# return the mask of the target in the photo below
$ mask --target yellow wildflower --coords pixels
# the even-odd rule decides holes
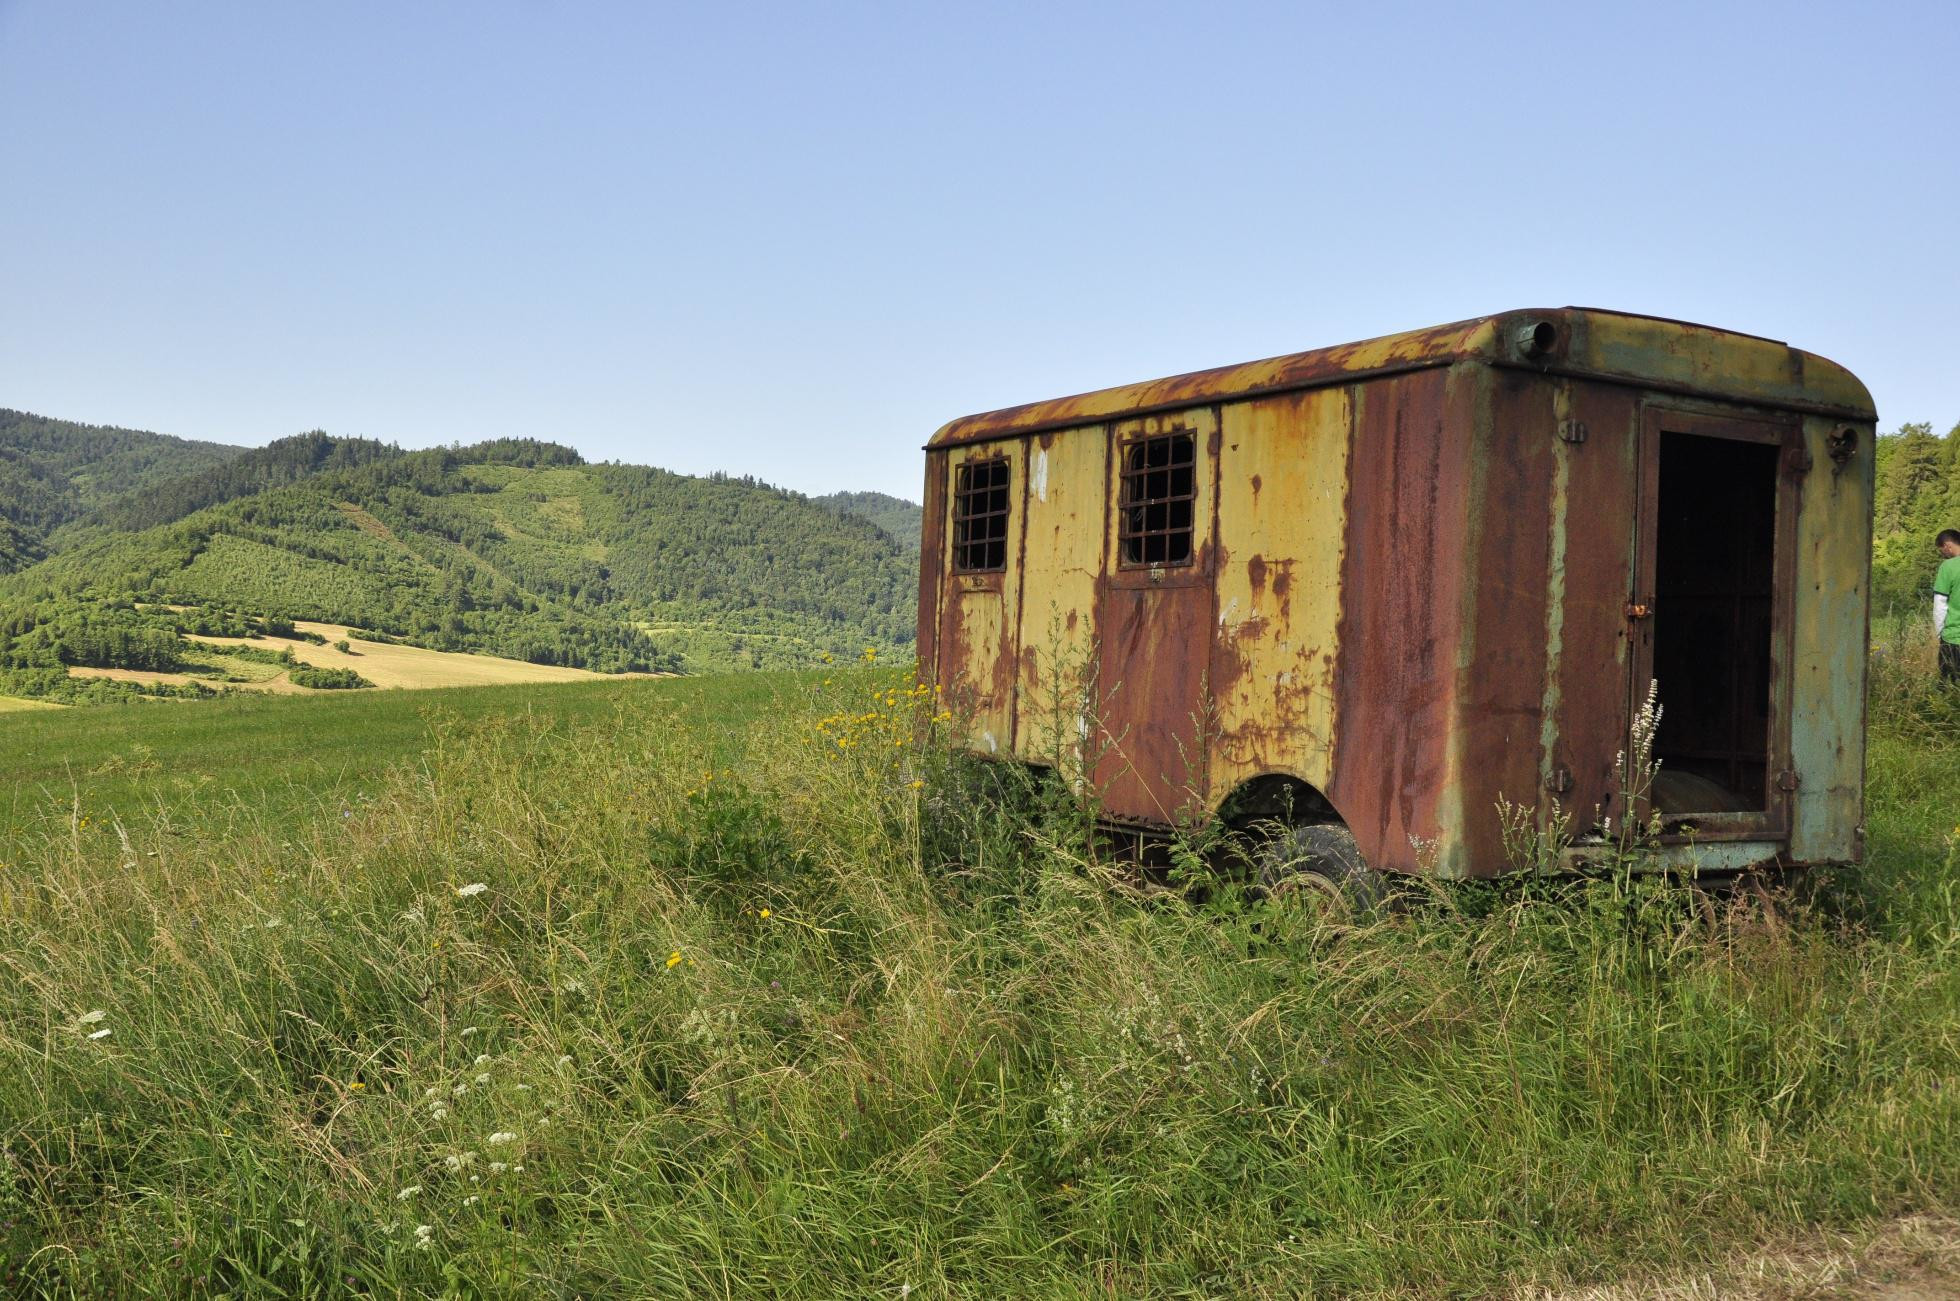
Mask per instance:
[[[671,953],[666,962],[666,967],[670,969],[680,964],[683,960],[683,955],[678,949]]]

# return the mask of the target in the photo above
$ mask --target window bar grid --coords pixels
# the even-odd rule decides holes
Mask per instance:
[[[996,572],[1005,569],[1008,526],[1010,469],[1006,458],[994,458],[984,461],[967,462],[959,467],[955,490],[954,511],[954,567],[957,572],[973,573]]]
[[[1123,564],[1131,566],[1179,565],[1191,563],[1196,499],[1195,438],[1186,431],[1135,439],[1123,445],[1121,485],[1119,497],[1119,539]]]

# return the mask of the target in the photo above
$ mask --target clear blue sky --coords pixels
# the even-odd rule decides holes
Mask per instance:
[[[921,443],[939,423],[967,412],[1519,307],[1576,303],[1682,317],[1782,338],[1851,366],[1874,390],[1884,427],[1960,416],[1960,5],[1585,5],[713,5],[0,0],[0,406],[246,444],[317,427],[419,445],[506,435],[555,437],[597,458],[753,474],[809,492],[866,487],[917,497]]]

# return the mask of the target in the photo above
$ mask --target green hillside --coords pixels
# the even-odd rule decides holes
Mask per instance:
[[[902,650],[912,639],[915,559],[872,523],[750,479],[689,477],[641,466],[587,464],[572,448],[521,439],[419,452],[314,433],[237,454],[194,473],[155,476],[139,493],[101,491],[36,537],[47,557],[0,580],[0,666],[12,694],[103,695],[135,690],[126,683],[67,683],[67,666],[171,672],[184,632],[246,633],[267,616],[344,624],[421,646],[604,671],[683,671],[810,664],[822,655]]]
[[[46,554],[49,535],[61,526],[87,516],[123,496],[155,488],[159,484],[215,469],[246,452],[245,448],[183,439],[139,431],[56,420],[0,407],[0,574],[34,563]]]
[[[888,535],[910,554],[916,554],[920,548],[923,509],[919,504],[883,493],[867,491],[863,492],[841,492],[815,497],[810,500],[828,508],[867,519]]]

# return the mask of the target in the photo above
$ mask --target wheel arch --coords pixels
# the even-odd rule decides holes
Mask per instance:
[[[1337,823],[1346,827],[1347,822],[1335,804],[1323,790],[1297,773],[1287,769],[1273,769],[1240,780],[1217,805],[1217,817],[1228,826],[1243,830],[1258,822],[1278,822],[1294,825]]]

